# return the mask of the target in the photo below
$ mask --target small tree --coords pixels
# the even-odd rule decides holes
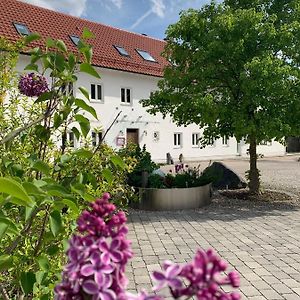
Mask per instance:
[[[299,102],[299,70],[297,60],[296,42],[299,31],[299,22],[294,19],[297,9],[296,2],[290,1],[290,6],[295,5],[285,14],[277,14],[274,6],[270,12],[271,1],[254,1],[251,9],[246,6],[249,1],[233,1],[223,4],[217,4],[213,2],[199,10],[188,10],[182,13],[178,22],[167,29],[167,43],[164,54],[170,63],[164,72],[164,77],[159,83],[160,90],[152,94],[150,99],[142,100],[142,104],[149,107],[148,112],[153,113],[160,112],[165,116],[169,113],[178,125],[198,124],[204,130],[203,144],[207,143],[209,137],[234,136],[239,142],[243,137],[250,145],[249,151],[250,157],[249,186],[250,192],[255,194],[259,192],[259,172],[257,168],[257,159],[256,146],[263,140],[275,139],[280,141],[294,129],[299,115],[295,116]],[[280,22],[280,18],[284,18],[285,22]]]

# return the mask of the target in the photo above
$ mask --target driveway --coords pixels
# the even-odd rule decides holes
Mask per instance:
[[[282,190],[300,195],[300,163],[298,160],[300,155],[291,156],[277,157],[258,159],[258,167],[261,173],[261,178],[263,187],[274,189]],[[245,177],[245,173],[249,168],[249,161],[245,159],[237,159],[233,160],[224,160],[223,163],[239,174],[243,177]]]
[[[296,300],[300,298],[300,210],[290,205],[280,206],[261,205],[245,202],[233,203],[232,200],[216,199],[213,204],[203,209],[180,212],[157,212],[131,211],[129,215],[129,237],[132,241],[135,255],[127,271],[130,282],[129,289],[133,292],[142,288],[151,289],[151,280],[148,272],[159,269],[162,262],[167,259],[182,263],[190,260],[197,248],[214,248],[222,258],[228,261],[231,269],[236,269],[242,275],[241,286],[242,299],[287,299]]]

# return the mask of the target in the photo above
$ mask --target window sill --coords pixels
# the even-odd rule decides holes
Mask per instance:
[[[132,106],[132,103],[127,103],[121,102],[120,104],[123,106]]]
[[[100,100],[90,99],[90,103],[104,104],[104,101]]]
[[[173,146],[174,149],[181,149],[183,147],[181,146]]]

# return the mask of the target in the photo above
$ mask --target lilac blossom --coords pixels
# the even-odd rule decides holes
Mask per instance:
[[[174,299],[189,299],[193,297],[200,300],[240,300],[240,295],[236,292],[225,293],[221,288],[226,284],[234,288],[239,287],[240,281],[238,273],[234,271],[224,274],[227,269],[227,263],[223,260],[212,250],[198,250],[192,262],[180,265],[169,261],[165,261],[162,270],[153,272],[152,278],[157,281],[157,285],[153,288],[153,294],[149,294],[143,290],[136,296],[125,291],[128,281],[125,275],[125,268],[128,261],[132,256],[131,243],[126,237],[128,230],[126,226],[126,217],[124,212],[117,211],[115,205],[109,202],[110,195],[106,192],[101,198],[90,204],[90,208],[82,213],[77,222],[78,233],[73,235],[69,242],[68,257],[68,262],[63,271],[62,282],[55,287],[55,299],[60,300],[86,299],[95,300],[164,300],[167,296],[156,294],[167,287]]]
[[[18,87],[21,93],[22,94],[30,97],[34,97],[34,96],[38,97],[45,92],[49,91],[47,81],[45,77],[39,74],[34,73],[30,73],[25,75],[20,76]]]

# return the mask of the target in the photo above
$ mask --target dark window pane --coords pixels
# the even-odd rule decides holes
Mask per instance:
[[[143,59],[148,61],[155,62],[157,61],[146,51],[140,50],[138,50],[136,48],[136,50]]]
[[[70,147],[74,147],[74,133],[73,132],[69,132],[69,141]]]
[[[130,89],[127,89],[127,103],[130,103],[131,102],[131,98]]]
[[[30,34],[29,30],[26,25],[18,23],[14,23],[14,25],[16,29],[20,35],[28,35]]]
[[[79,42],[80,38],[78,36],[72,35],[70,37],[73,43],[77,46]]]
[[[102,100],[102,86],[101,85],[97,85],[97,98],[98,100]]]
[[[99,145],[102,140],[103,136],[102,137],[102,132],[99,132],[98,135],[98,143]]]
[[[176,146],[177,145],[177,141],[176,134],[174,134],[174,145]]]
[[[96,98],[95,91],[96,93],[95,89],[95,85],[93,84],[91,84],[91,99],[96,99]]]
[[[125,89],[123,88],[121,88],[121,102],[125,102]]]
[[[180,134],[177,135],[178,139],[178,145],[181,145],[181,140],[180,142],[181,136]]]

